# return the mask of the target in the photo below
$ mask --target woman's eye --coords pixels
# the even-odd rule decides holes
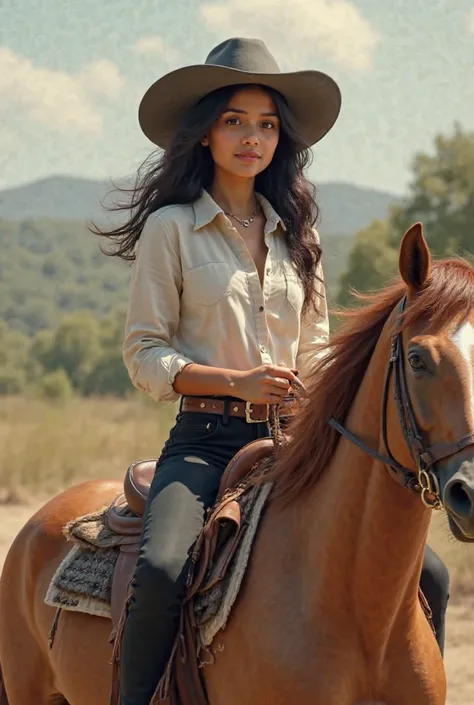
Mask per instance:
[[[426,369],[426,367],[420,355],[416,353],[413,353],[409,354],[408,359],[410,365],[413,370],[418,371],[425,369]]]
[[[270,122],[265,122],[261,125],[266,129],[271,129],[275,128],[275,127],[274,123]]]
[[[235,125],[239,123],[240,122],[239,118],[228,118],[226,121],[227,124]]]

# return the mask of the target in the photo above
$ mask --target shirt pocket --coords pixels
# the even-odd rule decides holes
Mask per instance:
[[[183,274],[183,282],[186,295],[193,304],[209,307],[213,306],[229,295],[231,288],[233,273],[232,268],[226,263],[205,263],[189,270]]]
[[[295,270],[289,266],[284,266],[284,276],[286,284],[286,298],[294,310],[299,313],[302,311],[304,300],[304,289],[301,281]]]

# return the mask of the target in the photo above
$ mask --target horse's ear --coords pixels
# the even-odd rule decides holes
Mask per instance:
[[[421,290],[430,276],[431,270],[431,255],[426,241],[423,234],[423,228],[421,223],[417,222],[407,231],[402,240],[400,248],[399,261],[399,267],[402,278],[406,284],[410,293],[415,293]]]

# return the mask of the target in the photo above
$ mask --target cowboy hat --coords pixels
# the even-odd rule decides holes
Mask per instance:
[[[275,89],[283,95],[298,124],[301,136],[308,146],[314,145],[332,128],[339,114],[341,105],[341,95],[339,87],[331,77],[319,71],[309,70],[287,73],[281,72],[277,63],[263,42],[257,39],[233,38],[221,43],[210,52],[204,64],[183,67],[170,72],[152,84],[143,97],[139,107],[139,121],[142,131],[154,143],[165,150],[187,111],[206,95],[216,89],[231,85],[256,84]]]

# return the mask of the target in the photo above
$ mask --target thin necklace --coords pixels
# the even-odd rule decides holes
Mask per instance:
[[[257,207],[250,217],[246,219],[242,219],[233,214],[229,212],[223,211],[226,215],[231,217],[238,221],[240,224],[246,228],[248,228],[250,224],[254,221],[258,213],[258,207]]]

